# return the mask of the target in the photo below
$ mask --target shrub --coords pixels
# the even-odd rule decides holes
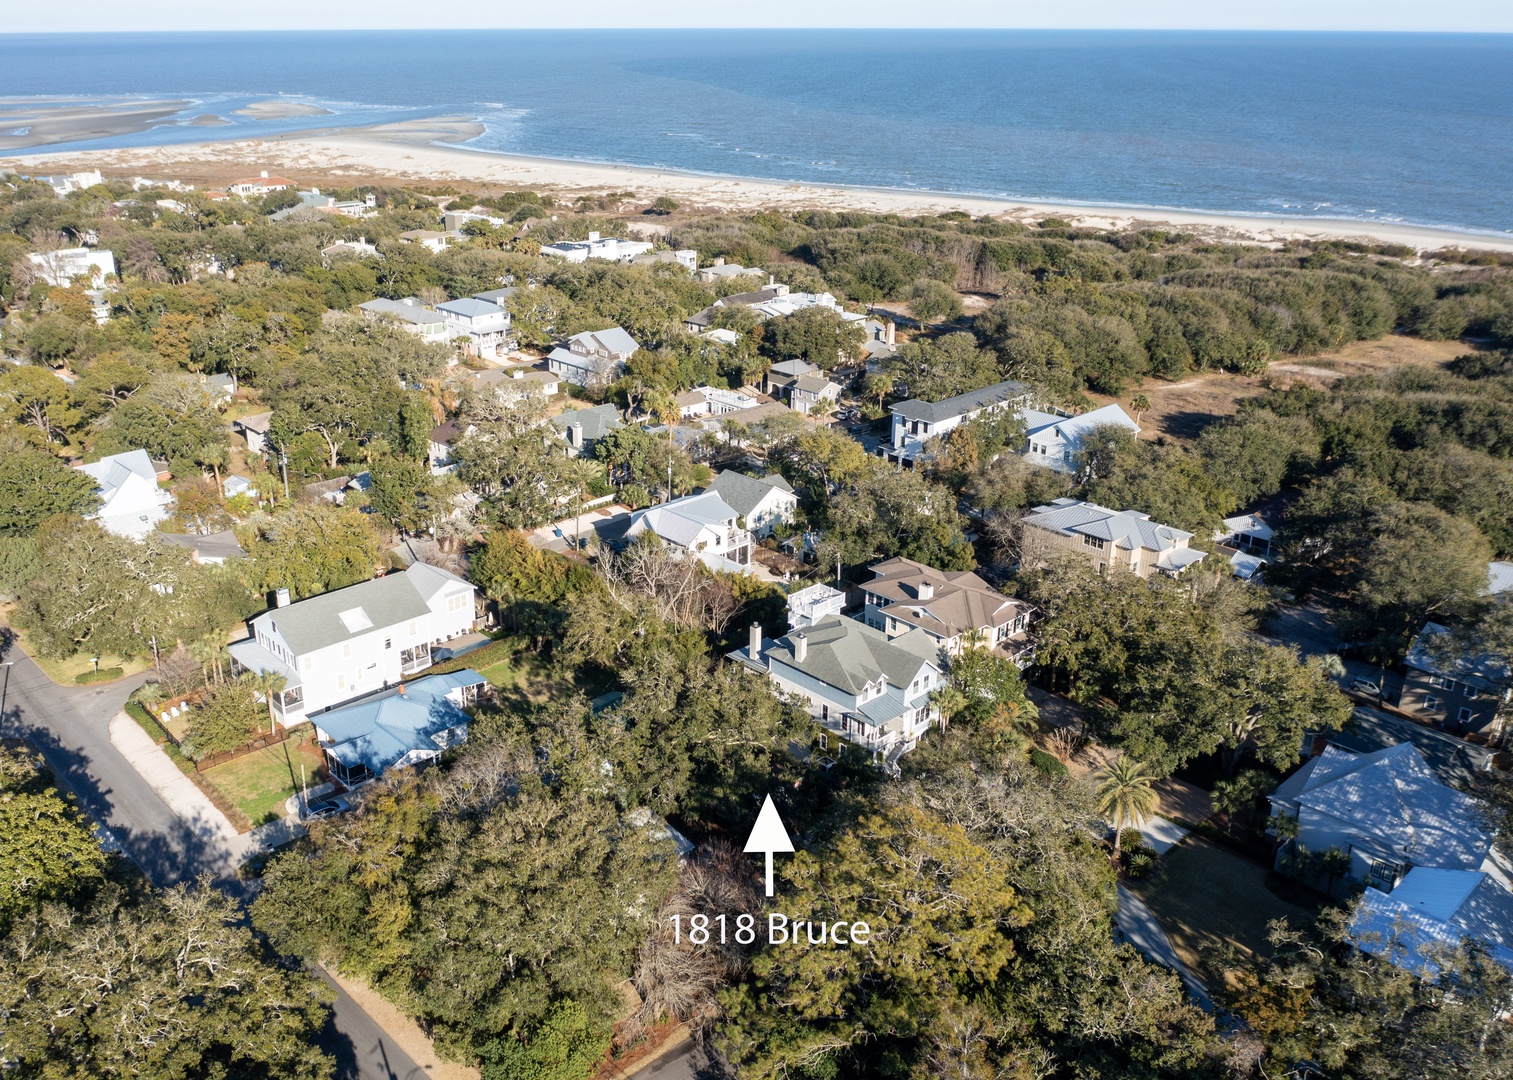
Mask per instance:
[[[1031,751],[1030,758],[1032,765],[1043,774],[1049,777],[1066,777],[1070,775],[1069,768],[1055,757],[1044,751],[1036,748]]]
[[[81,685],[87,685],[114,680],[123,677],[125,673],[122,667],[116,667],[104,668],[89,672],[85,672],[75,676],[74,683]]]

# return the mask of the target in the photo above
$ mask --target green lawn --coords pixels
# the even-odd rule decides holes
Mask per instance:
[[[1160,872],[1153,877],[1129,886],[1157,915],[1182,960],[1211,987],[1222,986],[1224,974],[1209,954],[1227,942],[1253,953],[1268,950],[1267,923],[1285,915],[1294,926],[1312,923],[1314,912],[1283,900],[1266,887],[1265,869],[1204,839],[1190,835],[1165,855]]]
[[[320,763],[315,753],[303,744],[311,733],[301,732],[285,742],[256,751],[207,770],[202,774],[231,802],[241,809],[255,826],[284,816],[284,802],[299,789],[301,763],[305,766],[306,781],[312,787],[326,778],[317,774]]]

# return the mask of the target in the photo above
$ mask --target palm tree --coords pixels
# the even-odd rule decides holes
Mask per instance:
[[[1143,413],[1150,410],[1152,406],[1150,400],[1146,394],[1142,393],[1137,395],[1131,400],[1130,407],[1135,414],[1135,421],[1138,424],[1140,418]]]
[[[574,547],[576,553],[581,547],[581,521],[583,514],[583,501],[587,487],[595,481],[604,478],[604,468],[599,462],[581,456],[569,460],[566,469],[567,477],[575,487],[577,498],[574,511],[575,519],[575,528]]]
[[[940,730],[944,731],[953,717],[961,712],[969,702],[960,689],[948,683],[932,692],[929,700],[939,713]]]
[[[1102,771],[1102,780],[1097,792],[1097,810],[1112,820],[1115,830],[1114,859],[1118,859],[1121,853],[1122,831],[1127,826],[1140,827],[1154,813],[1158,800],[1158,795],[1153,786],[1158,777],[1149,771],[1147,765],[1125,756],[1111,763]]]
[[[258,693],[264,697],[268,707],[270,718],[270,736],[276,731],[277,715],[274,710],[274,698],[283,692],[287,684],[286,676],[272,670],[253,674],[253,684]]]
[[[218,659],[218,649],[213,639],[205,638],[190,643],[187,649],[195,661],[200,664],[203,680],[207,686],[210,682],[210,668],[215,665],[218,677],[219,672]]]

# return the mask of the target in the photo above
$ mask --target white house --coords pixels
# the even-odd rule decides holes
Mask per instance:
[[[436,312],[429,310],[416,298],[408,298],[399,301],[383,298],[379,298],[358,305],[360,311],[368,318],[390,318],[401,324],[403,328],[429,343],[445,343],[451,337],[446,317]]]
[[[145,450],[139,449],[103,458],[75,468],[96,480],[101,503],[99,510],[91,516],[107,531],[120,536],[141,540],[168,516],[173,495],[158,486],[156,469]]]
[[[635,512],[626,533],[627,540],[649,532],[661,538],[664,543],[699,559],[712,570],[730,573],[750,572],[752,534],[738,523],[739,514],[714,491],[698,493]]]
[[[679,407],[680,417],[687,419],[699,416],[722,416],[758,407],[760,403],[751,396],[724,388],[699,386],[676,395],[675,402]]]
[[[242,179],[234,182],[225,188],[227,193],[245,198],[262,196],[272,192],[294,187],[293,182],[283,177],[270,176],[267,170],[262,170],[259,177]]]
[[[1087,434],[1099,427],[1113,426],[1128,430],[1137,437],[1141,430],[1118,404],[1110,404],[1076,416],[1068,417],[1026,408],[1019,410],[1026,429],[1026,445],[1023,455],[1028,461],[1060,472],[1071,473],[1076,471],[1075,459]]]
[[[637,256],[652,250],[655,245],[649,242],[625,240],[611,237],[605,238],[597,232],[590,232],[586,241],[562,241],[541,247],[541,255],[559,258],[569,262],[582,263],[592,258],[623,263],[629,263]]]
[[[911,463],[923,453],[925,444],[931,439],[943,436],[963,423],[984,413],[1020,407],[1027,403],[1032,391],[1026,383],[1015,381],[1006,381],[933,403],[917,399],[902,401],[892,406],[892,422],[890,442],[883,450],[884,456],[902,463]]]
[[[767,676],[781,693],[806,707],[811,716],[828,730],[865,749],[888,755],[889,762],[914,747],[938,715],[929,698],[943,680],[935,643],[922,632],[889,640],[883,633],[855,620],[832,614],[775,640],[764,639],[759,625],[752,626],[748,645],[729,654],[729,658]]]
[[[462,237],[460,233],[431,230],[418,229],[399,233],[399,239],[404,242],[418,244],[434,254],[440,253],[448,248],[453,242],[460,241]]]
[[[474,585],[448,572],[425,563],[416,563],[404,571],[290,604],[285,591],[280,591],[280,605],[248,621],[252,636],[229,647],[238,669],[283,675],[286,687],[273,700],[274,713],[285,726],[297,724],[316,712],[389,687],[432,665],[432,648],[471,632],[474,621]]]
[[[717,494],[737,513],[754,537],[761,539],[770,535],[778,523],[792,524],[799,500],[791,486],[782,476],[775,473],[758,478],[730,470],[722,470],[705,490]]]
[[[363,258],[383,258],[374,244],[367,242],[364,236],[355,241],[347,240],[336,242],[321,250],[322,259],[326,261],[344,257]]]
[[[564,381],[583,386],[602,386],[614,381],[623,374],[626,361],[639,350],[639,344],[624,330],[618,326],[598,331],[586,331],[569,338],[565,347],[554,348],[548,357],[548,369]]]
[[[494,358],[505,341],[510,327],[510,315],[503,307],[487,301],[468,297],[437,304],[436,310],[445,320],[449,334],[453,339],[466,337],[471,343],[469,351],[480,357]]]
[[[1412,743],[1403,743],[1363,755],[1329,744],[1321,755],[1312,758],[1268,796],[1273,816],[1289,816],[1298,822],[1295,844],[1312,853],[1336,848],[1349,856],[1348,877],[1390,893],[1413,867],[1479,871],[1487,860],[1492,838],[1482,827],[1478,803],[1473,798],[1442,783]]]
[[[104,178],[98,170],[89,170],[64,175],[32,177],[37,181],[48,184],[60,198],[74,191],[81,191],[104,183]]]
[[[57,287],[67,287],[77,278],[84,278],[92,288],[100,288],[106,277],[117,275],[117,270],[113,253],[107,249],[94,249],[79,247],[32,254],[27,255],[36,276],[48,284]]]
[[[1513,893],[1509,889],[1506,875],[1478,871],[1414,867],[1395,888],[1366,887],[1348,928],[1355,946],[1410,971],[1432,977],[1438,967],[1437,952],[1455,947],[1468,938],[1483,943],[1492,959],[1513,973]]]

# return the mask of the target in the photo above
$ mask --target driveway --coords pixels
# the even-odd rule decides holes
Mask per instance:
[[[1177,955],[1159,922],[1147,906],[1120,883],[1117,887],[1118,905],[1116,915],[1116,923],[1123,938],[1148,960],[1172,969],[1178,974],[1191,997],[1207,1012],[1212,1013],[1214,1009],[1213,1003],[1202,983],[1188,970]]]
[[[40,751],[62,786],[74,793],[88,816],[108,829],[154,885],[164,887],[207,875],[228,894],[245,902],[252,891],[234,875],[240,853],[233,846],[251,847],[247,836],[228,841],[223,820],[181,816],[188,802],[177,813],[111,738],[111,720],[121,711],[130,692],[147,679],[143,674],[99,687],[64,687],[53,683],[19,648],[11,647],[2,658],[13,666],[0,667],[0,735],[24,738]],[[317,1042],[336,1058],[340,1080],[419,1080],[427,1075],[345,994],[338,989],[332,1020]],[[161,762],[147,771],[163,787],[172,783],[160,764],[178,771],[160,750],[153,748]],[[124,740],[136,756],[146,752],[128,733]]]

